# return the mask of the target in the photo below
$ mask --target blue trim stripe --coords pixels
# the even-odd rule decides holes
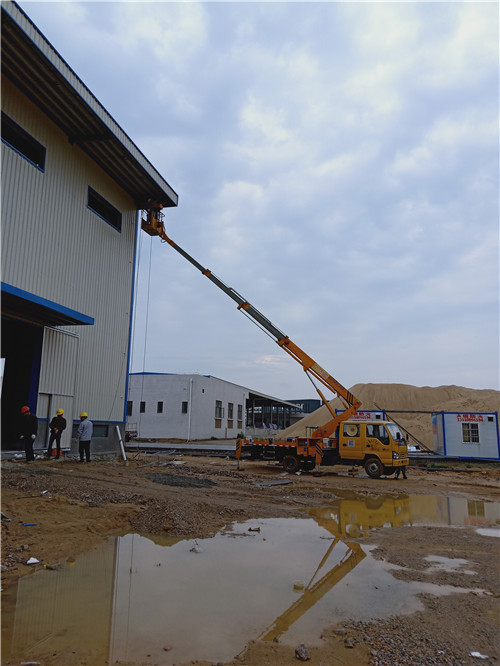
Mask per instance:
[[[72,319],[81,324],[94,325],[95,321],[94,318],[66,307],[54,302],[8,284],[1,282],[1,291],[5,293],[9,294],[46,308]]]
[[[445,457],[447,453],[446,430],[444,417],[445,413],[443,410],[441,413],[441,424],[443,440],[443,454]]]

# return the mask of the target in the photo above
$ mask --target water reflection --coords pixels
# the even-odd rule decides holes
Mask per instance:
[[[424,584],[399,581],[391,573],[396,567],[370,557],[371,548],[363,538],[379,527],[425,523],[465,525],[480,518],[482,526],[498,523],[499,504],[471,503],[463,499],[413,496],[364,498],[352,496],[331,502],[326,508],[311,510],[307,518],[259,520],[233,525],[211,539],[161,542],[134,534],[110,540],[57,571],[40,570],[20,580],[16,589],[5,590],[2,609],[2,663],[9,659],[47,663],[74,663],[75,658],[90,664],[122,662],[180,664],[194,660],[229,661],[254,637],[269,641],[276,637],[293,645],[306,640],[309,645],[319,642],[322,628],[349,617],[363,619],[411,612],[423,608],[417,596]],[[445,588],[426,583],[425,591],[433,593],[449,592]]]

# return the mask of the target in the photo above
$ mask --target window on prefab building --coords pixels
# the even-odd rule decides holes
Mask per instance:
[[[237,427],[240,431],[241,430],[243,426],[243,405],[238,404],[237,407]]]
[[[132,416],[133,406],[133,401],[128,401],[127,404],[127,416]]]
[[[141,401],[140,404],[140,413],[145,413],[146,403],[147,402]]]
[[[1,137],[3,142],[43,172],[45,168],[45,164],[46,148],[15,122],[8,116],[2,112],[1,117]]]
[[[228,419],[233,419],[234,409],[234,404],[229,402],[228,405]]]
[[[463,443],[479,443],[479,430],[478,423],[462,423],[462,427]]]
[[[188,412],[188,402],[183,400],[181,410],[183,414],[187,414]]]
[[[222,426],[223,409],[222,405],[222,401],[216,400],[215,405],[215,428],[221,428]]]
[[[161,414],[162,412],[163,414],[163,403],[162,401],[158,401],[157,404],[157,413]]]
[[[122,216],[119,210],[118,210],[103,197],[90,187],[88,187],[88,196],[87,207],[109,224],[119,231],[121,231],[122,223]]]

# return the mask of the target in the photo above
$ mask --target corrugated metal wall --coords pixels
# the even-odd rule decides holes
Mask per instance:
[[[123,403],[125,394],[136,219],[134,202],[76,146],[70,144],[66,136],[7,80],[2,76],[2,110],[46,147],[46,165],[43,173],[2,142],[2,278],[4,282],[94,318],[95,325],[69,328],[80,336],[79,362],[75,387],[74,413],[68,419],[74,418],[84,409],[93,420],[123,422]],[[87,208],[87,194],[89,185],[123,214],[121,233]],[[51,369],[50,386],[64,385],[68,378],[64,357]],[[48,334],[43,355],[56,353],[50,349],[56,338]]]

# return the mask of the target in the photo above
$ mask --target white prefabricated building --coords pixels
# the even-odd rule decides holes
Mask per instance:
[[[200,440],[213,438],[222,439],[235,438],[244,428],[245,405],[250,392],[246,388],[209,375],[156,373],[131,373],[127,410],[127,432],[132,436],[141,439],[163,439]]]
[[[94,450],[112,448],[117,441],[116,425],[125,426],[135,266],[141,213],[154,205],[177,206],[177,195],[16,3],[2,2],[1,78],[2,120],[2,356],[4,367],[2,390],[2,448],[11,448],[19,436],[16,419],[22,405],[28,405],[41,423],[35,449],[44,446],[48,422],[58,408],[64,409],[68,424],[62,443],[68,447],[79,412],[86,411],[94,424]]]
[[[500,446],[498,424],[498,413],[469,413],[443,412],[432,413],[433,447],[435,453],[439,455],[469,459],[479,459],[500,460]]]
[[[293,403],[256,391],[210,375],[143,372],[130,374],[126,430],[128,438],[149,439],[177,439],[189,441],[212,439],[236,439],[239,433],[266,438],[275,435],[290,424],[290,418],[296,407]]]

